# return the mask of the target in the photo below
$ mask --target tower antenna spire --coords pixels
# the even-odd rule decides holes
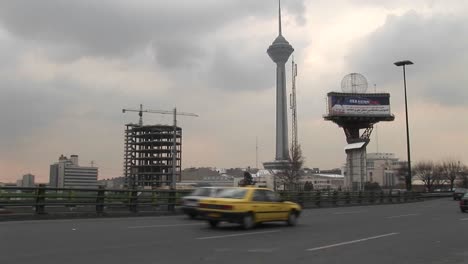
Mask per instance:
[[[279,34],[281,37],[282,33],[281,16],[281,0],[278,0],[279,4],[279,10],[278,8],[279,14]]]

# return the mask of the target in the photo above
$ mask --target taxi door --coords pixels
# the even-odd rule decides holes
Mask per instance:
[[[269,190],[266,190],[266,194],[267,198],[270,202],[270,207],[272,211],[270,220],[282,220],[287,219],[288,215],[288,208],[286,204],[282,202],[280,197],[279,194]]]
[[[255,213],[257,222],[268,221],[269,217],[270,208],[270,204],[267,199],[265,192],[265,190],[262,190],[256,189],[253,194],[251,203],[252,209]]]

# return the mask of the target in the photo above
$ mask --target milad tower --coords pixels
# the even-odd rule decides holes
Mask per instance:
[[[294,50],[287,40],[282,36],[281,15],[281,5],[279,0],[279,14],[278,26],[279,34],[267,50],[267,52],[271,59],[275,62],[277,67],[276,70],[276,151],[275,160],[271,162],[266,162],[263,164],[266,170],[281,170],[289,167],[288,127],[287,110],[286,87],[286,82],[285,65]]]

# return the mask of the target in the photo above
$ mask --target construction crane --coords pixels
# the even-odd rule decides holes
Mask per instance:
[[[296,93],[296,83],[297,69],[297,65],[294,61],[294,57],[292,57],[292,92],[290,95],[290,108],[292,111],[292,139],[291,148],[292,150],[296,150],[298,146],[298,137],[297,132],[298,134],[297,125],[297,114]]]
[[[143,109],[143,105],[141,103],[139,109],[122,109],[122,111],[123,113],[128,112],[138,112],[139,116],[139,126],[143,126],[143,112],[149,113],[166,114],[170,114],[181,115],[198,117],[198,115],[190,113],[178,112],[177,112],[175,107],[173,111],[159,110],[155,110]],[[174,115],[174,120],[176,120],[175,117]]]
[[[138,112],[139,114],[139,126],[143,126],[143,112],[149,113],[164,114],[172,114],[173,116],[173,137],[172,160],[172,170],[171,189],[176,189],[176,141],[177,119],[177,115],[190,116],[194,117],[198,117],[198,115],[197,114],[181,112],[177,112],[176,106],[173,110],[174,111],[160,110],[153,110],[147,109],[143,110],[143,106],[141,103],[139,109],[122,109],[122,113],[129,112]]]

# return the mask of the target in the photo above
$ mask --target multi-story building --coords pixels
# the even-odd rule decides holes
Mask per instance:
[[[22,181],[22,187],[34,187],[35,185],[35,176],[29,173],[24,175],[23,174]]]
[[[49,183],[50,187],[63,188],[95,188],[99,185],[97,183],[98,171],[98,167],[89,167],[79,166],[78,159],[78,155],[71,155],[70,160],[65,156],[61,155],[58,162],[54,164],[50,165],[50,179]]]
[[[381,187],[386,188],[391,188],[395,187],[401,183],[397,172],[399,168],[405,164],[405,162],[402,162],[396,157],[394,153],[367,153],[367,178],[369,182],[374,183],[372,182],[378,183]]]

